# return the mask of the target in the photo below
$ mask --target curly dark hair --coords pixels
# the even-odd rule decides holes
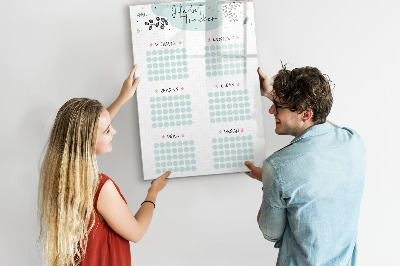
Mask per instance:
[[[284,64],[283,68],[274,76],[273,80],[274,96],[280,100],[284,105],[288,105],[291,111],[296,111],[300,113],[308,109],[311,109],[313,113],[312,121],[316,124],[320,124],[326,122],[326,118],[331,110],[333,99],[331,91],[330,80],[328,76],[321,73],[316,67],[310,67],[296,68],[292,70],[287,70]]]

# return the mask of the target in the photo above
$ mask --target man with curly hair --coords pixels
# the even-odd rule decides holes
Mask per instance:
[[[279,251],[277,265],[356,265],[358,219],[365,174],[365,147],[359,134],[354,130],[336,125],[326,120],[333,102],[329,78],[314,67],[306,67],[289,70],[285,66],[273,77],[273,84],[270,84],[268,78],[258,68],[261,95],[269,98],[273,103],[268,112],[275,116],[275,132],[279,135],[291,135],[295,137],[290,144],[271,155],[264,162],[262,168],[256,167],[248,161],[246,165],[251,171],[245,174],[263,183],[263,199],[257,218],[260,229],[267,240],[274,242]]]

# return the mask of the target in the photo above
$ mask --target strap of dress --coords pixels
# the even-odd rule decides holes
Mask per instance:
[[[99,178],[100,180],[99,185],[94,198],[94,207],[97,213],[98,213],[97,206],[98,199],[100,192],[106,181],[108,181],[110,179],[107,175],[99,173]]]

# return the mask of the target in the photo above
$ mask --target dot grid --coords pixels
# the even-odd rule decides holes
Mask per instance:
[[[215,169],[240,167],[244,166],[244,161],[249,161],[254,164],[253,158],[254,160],[254,150],[253,148],[252,135],[246,136],[226,137],[212,138],[213,157],[214,156],[213,160]]]
[[[159,81],[182,79],[186,79],[190,76],[185,72],[188,72],[188,65],[186,52],[186,48],[177,48],[175,49],[165,49],[149,51],[146,52],[147,57],[148,81]]]
[[[194,142],[193,140],[188,141],[187,140],[183,141],[174,141],[168,142],[154,143],[154,148],[156,173],[160,174],[164,173],[168,171],[175,172],[181,172],[196,171],[196,160]]]
[[[193,123],[192,117],[191,98],[190,93],[185,95],[164,96],[160,97],[151,97],[150,100],[151,113],[152,127],[155,128],[159,127],[180,126],[192,125]]]
[[[246,88],[245,90],[238,90],[215,92],[209,92],[208,95],[209,99],[210,121],[211,123],[215,123],[228,122],[250,120],[251,118],[250,113],[249,92]]]
[[[236,44],[210,45],[205,47],[205,52],[206,74],[208,77],[215,76],[232,75],[239,74],[243,74],[247,73],[246,63],[246,59],[244,47],[244,43],[234,43]]]

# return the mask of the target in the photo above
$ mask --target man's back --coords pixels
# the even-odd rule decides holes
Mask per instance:
[[[265,237],[272,241],[277,241],[276,247],[280,247],[277,265],[355,265],[358,217],[365,173],[365,148],[359,135],[352,130],[325,123],[310,128],[295,138],[291,144],[270,156],[264,163],[263,172],[264,198],[259,223]],[[272,221],[269,217],[275,217]]]

